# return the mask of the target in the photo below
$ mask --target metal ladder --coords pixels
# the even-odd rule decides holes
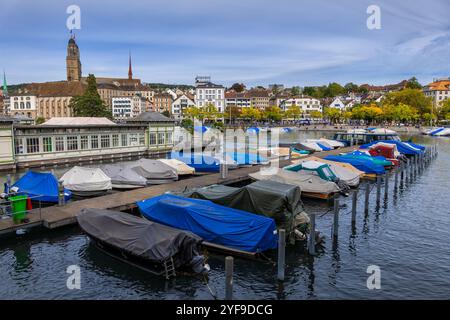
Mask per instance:
[[[171,277],[175,277],[176,275],[174,262],[172,256],[171,258],[164,261],[165,275],[166,279],[168,279]]]

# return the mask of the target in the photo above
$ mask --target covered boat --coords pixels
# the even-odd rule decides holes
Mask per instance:
[[[331,139],[321,138],[318,140],[321,141],[326,142],[326,143],[334,148],[346,147],[345,146],[345,144],[343,142]]]
[[[331,149],[322,145],[322,146],[315,142],[302,142],[301,145],[304,146],[299,149],[302,150],[312,150],[318,152],[324,151],[325,149],[330,150],[332,150]]]
[[[205,241],[222,246],[247,252],[256,253],[276,248],[277,244],[276,225],[273,219],[243,211],[218,205],[210,201],[197,199],[186,198],[169,194],[165,194],[159,196],[138,202],[137,205],[142,215],[150,220],[170,226],[179,229],[191,231],[199,236]]]
[[[122,212],[98,209],[84,209],[77,215],[77,220],[81,228],[94,242],[103,251],[123,261],[155,274],[164,275],[168,278],[175,275],[176,271],[183,271],[199,273],[203,273],[207,271],[204,257],[198,253],[201,242],[201,238],[189,232],[179,230]]]
[[[334,146],[325,140],[317,139],[307,139],[306,142],[309,143],[317,143],[319,147],[320,147],[325,151],[331,150],[335,148]]]
[[[124,163],[118,163],[116,164],[108,164],[101,167],[102,171],[109,177],[111,177],[112,187],[118,189],[132,189],[145,187],[147,184],[147,179],[142,176],[136,172],[133,168],[129,166]]]
[[[425,147],[415,144],[411,142],[405,142],[394,140],[378,140],[380,141],[376,141],[362,145],[359,147],[362,149],[367,149],[371,146],[379,142],[382,142],[396,145],[399,152],[406,155],[415,155],[423,153]]]
[[[360,182],[360,178],[363,176],[364,172],[361,171],[348,164],[341,163],[322,159],[315,157],[309,157],[306,159],[299,160],[290,166],[289,166],[293,171],[301,164],[309,161],[313,161],[321,164],[325,164],[329,166],[332,171],[336,176],[338,178],[344,182],[348,185],[352,187],[358,186]]]
[[[25,194],[30,197],[34,201],[39,201],[53,203],[58,203],[59,186],[58,181],[55,176],[51,173],[39,172],[31,171],[27,171],[19,180],[15,182],[11,188],[16,187],[19,194]],[[71,190],[64,189],[64,198],[66,202],[71,199],[72,195]]]
[[[378,174],[385,174],[385,167],[370,160],[364,157],[352,157],[341,155],[329,155],[323,158],[326,160],[330,160],[331,161],[347,163],[369,175]]]
[[[256,153],[235,152],[227,152],[227,155],[232,159],[240,166],[246,166],[258,164],[263,164],[268,163],[268,159]]]
[[[172,151],[169,155],[169,159],[175,159],[183,162],[196,170],[196,172],[220,172],[220,166],[221,160],[217,157],[210,156],[202,153],[185,153],[177,151]],[[237,168],[237,163],[228,156],[226,158],[226,162],[229,169]]]
[[[166,164],[160,161],[156,160],[142,158],[142,159],[136,161],[130,162],[126,162],[125,165],[131,167],[135,172],[144,177],[147,181],[147,185],[163,184],[172,182],[178,180],[178,175],[174,169]]]
[[[159,159],[157,160],[169,166],[176,171],[179,176],[182,175],[190,175],[195,174],[195,170],[194,168],[189,166],[183,162],[179,160],[175,159]]]
[[[376,164],[381,165],[385,167],[390,167],[394,164],[392,162],[387,160],[384,156],[373,156],[369,154],[371,153],[364,151],[356,150],[351,152],[343,154],[342,156],[346,157],[355,158],[359,158],[366,159],[366,160],[374,162]]]
[[[97,168],[91,168],[75,166],[63,175],[60,180],[65,188],[71,191],[74,195],[85,196],[91,196],[100,195],[105,193],[112,189],[111,178],[106,175],[101,169]]]
[[[300,187],[302,196],[323,199],[328,199],[333,194],[341,191],[341,189],[335,182],[322,179],[322,178],[312,172],[306,172],[302,174],[287,170],[283,170],[279,169],[276,174],[266,174],[260,171],[258,172],[249,174],[250,177],[256,180],[267,180],[279,182],[281,183],[295,185]]]
[[[272,181],[257,181],[240,188],[221,185],[213,185],[183,192],[181,195],[186,197],[200,199],[209,200],[217,204],[269,217],[274,219],[277,227],[285,229],[288,233],[295,237],[296,229],[305,235],[308,228],[309,219],[307,215],[304,211],[303,204],[301,200],[301,191],[298,186]]]

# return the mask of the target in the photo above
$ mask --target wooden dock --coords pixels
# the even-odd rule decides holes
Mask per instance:
[[[51,229],[69,225],[76,223],[76,215],[84,208],[108,209],[122,211],[135,208],[135,202],[163,194],[169,191],[182,191],[187,188],[195,188],[207,186],[215,184],[230,184],[235,183],[249,179],[248,174],[258,172],[261,168],[260,164],[253,166],[240,168],[228,171],[227,178],[222,179],[220,173],[207,174],[193,177],[166,184],[151,186],[128,191],[120,192],[93,198],[70,202],[63,206],[53,206],[40,209],[36,208],[31,212],[26,215],[29,220],[27,223],[15,224],[12,219],[6,219],[0,220],[0,234],[12,233],[19,229],[40,226]],[[314,153],[314,156],[321,157],[332,154],[352,151],[356,147],[348,147],[334,150]],[[280,160],[280,168],[290,164],[292,160]]]

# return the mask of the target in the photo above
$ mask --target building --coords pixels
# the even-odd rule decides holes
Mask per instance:
[[[313,111],[317,111],[322,112],[322,106],[320,100],[317,99],[312,97],[302,95],[302,96],[295,97],[284,100],[280,103],[280,108],[284,111],[288,110],[291,106],[295,105],[300,107],[305,114],[309,114]]]
[[[291,97],[292,96],[288,93],[284,91],[283,91],[281,92],[280,92],[275,95],[270,96],[269,103],[270,106],[276,106],[282,108],[283,108],[283,105],[282,105],[284,101],[290,99]]]
[[[133,97],[112,97],[112,114],[115,119],[123,119],[135,117],[144,112],[148,111],[149,106],[150,102],[145,98],[138,95],[134,95]]]
[[[227,91],[229,92],[225,92],[225,99],[226,107],[234,107],[243,108],[250,107],[251,105],[251,99],[247,93],[248,92],[243,92]]]
[[[18,116],[20,115],[25,116],[29,118],[36,118],[37,112],[37,97],[34,95],[29,95],[25,94],[23,95],[14,95],[10,97],[10,101],[9,114],[14,116]]]
[[[171,113],[172,109],[172,104],[173,100],[172,95],[166,92],[162,92],[160,93],[156,93],[153,97],[152,104],[153,102],[153,110],[157,112],[161,113],[165,111]]]
[[[190,94],[186,94],[184,93],[180,95],[172,102],[172,108],[171,113],[173,116],[174,120],[179,120],[183,118],[183,114],[185,109],[195,106],[194,97],[193,98]]]
[[[7,98],[4,98],[4,97],[0,95],[0,116],[4,115],[5,113],[5,109],[4,104],[5,106],[4,100]]]
[[[211,82],[210,77],[196,77],[195,92],[195,105],[200,108],[204,107],[208,105],[213,105],[217,108],[218,112],[223,112],[226,106],[225,99],[225,89],[222,85],[218,85]]]
[[[250,106],[254,108],[256,108],[262,111],[266,109],[266,108],[270,106],[270,98],[269,93],[267,90],[263,89],[252,89],[248,91],[247,90],[247,95],[250,99]]]
[[[341,98],[338,97],[334,99],[329,105],[330,108],[335,108],[340,110],[344,110],[346,108],[346,104],[345,103]]]
[[[448,78],[436,79],[431,83],[427,85],[423,88],[423,91],[426,96],[431,98],[434,106],[439,106],[444,100],[449,99],[450,99],[450,77]]]
[[[79,49],[75,41],[75,37],[73,35],[69,40],[67,48],[66,65],[67,81],[81,81],[82,73]]]
[[[408,80],[404,80],[396,84],[392,84],[381,86],[376,86],[367,84],[363,84],[359,87],[362,87],[366,89],[368,93],[373,94],[383,94],[389,92],[395,91],[399,91],[405,89],[408,83]]]

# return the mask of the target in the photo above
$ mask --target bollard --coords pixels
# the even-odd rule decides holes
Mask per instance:
[[[376,195],[376,201],[378,205],[380,203],[381,195],[381,176],[379,175],[377,175],[376,182],[377,186]]]
[[[398,188],[398,179],[399,171],[399,167],[397,167],[395,171],[394,184],[394,190],[395,192]]]
[[[404,178],[405,164],[402,162],[400,165],[400,185],[403,186]]]
[[[333,241],[337,240],[338,236],[339,224],[339,199],[335,199],[334,202],[334,213],[333,222],[332,235]]]
[[[364,210],[365,214],[368,214],[369,210],[369,205],[370,189],[370,184],[368,183],[366,184],[365,193],[365,203]]]
[[[64,189],[63,185],[61,181],[59,181],[58,184],[58,202],[59,206],[64,206],[65,204]]]
[[[11,184],[11,174],[7,174],[7,182],[6,180],[7,190],[5,192],[9,193],[10,192]]]
[[[410,162],[410,182],[411,184],[414,178],[414,158],[412,158]]]
[[[308,251],[310,255],[315,255],[315,214],[312,214],[310,217],[310,231],[308,247]]]
[[[285,275],[285,247],[286,237],[284,228],[279,230],[278,252],[278,265],[277,263],[278,268],[278,272],[277,276],[278,280],[283,281],[284,281]]]
[[[289,160],[293,159],[292,158],[292,147],[290,147],[289,150]]]
[[[220,165],[220,171],[221,179],[225,179],[227,178],[228,170],[227,164],[225,162],[221,162]]]
[[[225,299],[228,300],[232,300],[233,292],[233,273],[234,265],[233,267],[234,262],[234,258],[228,255],[225,259],[225,288]]]
[[[352,206],[352,219],[351,217],[352,224],[355,224],[356,220],[357,202],[358,193],[358,189],[357,189],[353,191]]]
[[[389,197],[388,196],[389,182],[389,177],[387,173],[383,176],[385,176],[385,198]]]

